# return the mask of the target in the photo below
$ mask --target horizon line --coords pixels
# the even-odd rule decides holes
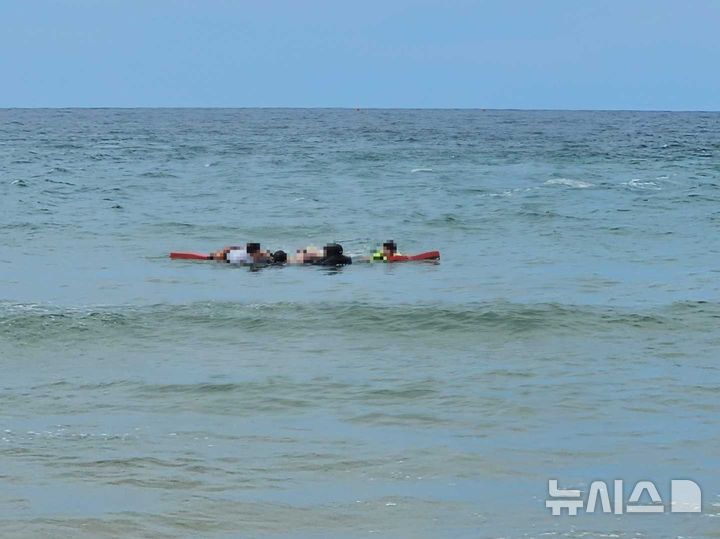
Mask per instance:
[[[501,107],[364,107],[342,106],[221,106],[174,106],[170,105],[152,106],[145,105],[137,106],[80,106],[0,106],[0,110],[144,110],[155,109],[178,110],[311,110],[336,110],[359,111],[367,110],[376,111],[380,110],[433,111],[483,111],[506,112],[672,112],[715,113],[720,112],[720,109],[657,109],[603,108],[534,108],[512,107],[507,108]]]

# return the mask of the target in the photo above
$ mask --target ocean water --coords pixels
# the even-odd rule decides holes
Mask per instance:
[[[139,110],[0,110],[0,521],[3,537],[451,537],[455,538],[720,537],[720,333],[720,113],[397,110]],[[253,240],[276,250],[340,240],[350,255],[368,254],[375,244],[392,237],[404,253],[440,249],[440,264],[356,264],[337,270],[303,267],[267,268],[257,271],[209,262],[170,261],[169,250],[202,251]],[[551,516],[545,505],[549,478],[586,493],[591,481],[623,479],[626,498],[637,480],[654,480],[667,506],[670,479],[692,479],[703,488],[702,514]]]

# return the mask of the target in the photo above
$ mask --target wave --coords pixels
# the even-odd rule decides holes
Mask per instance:
[[[151,178],[178,178],[178,176],[168,172],[164,171],[150,171],[139,174],[140,177]]]
[[[651,190],[655,191],[663,189],[658,183],[651,180],[643,180],[639,178],[633,178],[625,184],[628,188],[635,190]]]
[[[596,185],[592,183],[579,180],[564,178],[556,178],[545,181],[545,185],[557,185],[574,188],[583,189],[593,187]]]
[[[48,183],[71,186],[76,186],[76,184],[74,183],[56,180],[48,179],[43,180]]]
[[[180,335],[196,334],[203,337],[230,332],[283,337],[325,332],[407,336],[423,334],[464,335],[466,339],[479,335],[499,335],[519,337],[538,333],[557,334],[593,333],[613,328],[663,332],[700,330],[705,331],[715,326],[720,318],[720,303],[681,302],[647,311],[639,311],[616,308],[556,304],[521,304],[502,302],[443,304],[380,305],[358,302],[350,302],[343,304],[321,302],[250,304],[227,302],[198,302],[178,305],[166,304],[134,306],[60,308],[33,304],[17,304],[0,302],[0,341],[34,344],[50,341],[73,341],[79,339],[163,338],[171,340]]]

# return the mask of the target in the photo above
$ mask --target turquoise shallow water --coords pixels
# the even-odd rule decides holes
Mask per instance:
[[[0,110],[0,396],[0,516],[5,536],[154,537],[717,537],[720,512],[718,369],[720,178],[720,115],[715,113],[303,110],[147,110]],[[354,265],[338,271],[289,267],[250,271],[225,265],[167,260],[169,250],[206,250],[249,240],[284,249],[336,240],[357,255],[390,236],[407,252],[440,249],[440,264]],[[670,479],[692,478],[703,487],[703,514],[552,517],[544,506],[548,478],[584,490],[595,479],[654,480],[665,497]]]

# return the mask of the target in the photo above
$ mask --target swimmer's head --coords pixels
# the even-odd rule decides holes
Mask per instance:
[[[273,263],[278,264],[282,264],[287,262],[287,255],[284,251],[280,250],[277,250],[279,251],[275,251],[272,255],[271,254]]]
[[[343,254],[343,247],[339,244],[334,243],[328,244],[323,249],[325,257],[340,256]]]
[[[387,241],[383,243],[383,251],[387,251],[393,254],[397,252],[397,247],[396,243],[392,240],[387,240]]]

